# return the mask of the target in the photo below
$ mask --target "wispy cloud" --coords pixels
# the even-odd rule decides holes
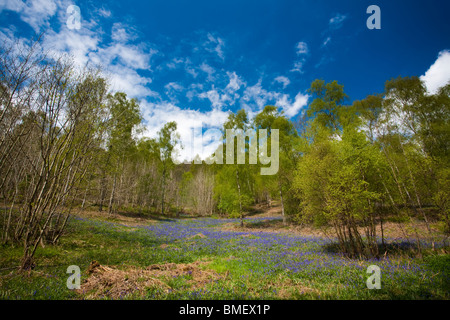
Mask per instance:
[[[308,53],[308,46],[306,42],[301,41],[296,44],[296,54],[300,56]]]
[[[294,60],[294,65],[292,69],[289,71],[294,72],[304,73],[303,69],[306,58],[307,54],[308,56],[309,50],[308,46],[306,42],[301,41],[296,44],[295,48],[297,57],[299,58],[295,61]]]
[[[206,63],[204,62],[200,65],[199,69],[207,74],[207,80],[211,82],[214,81],[214,77],[215,69]]]
[[[0,3],[0,12],[4,10],[8,10],[13,11],[18,13],[21,19],[32,27],[36,33],[39,33],[44,27],[48,27],[50,18],[54,16],[58,8],[57,3],[52,0],[34,0],[25,2],[17,0],[2,0]]]
[[[185,89],[183,86],[176,82],[170,82],[164,86],[165,90],[165,93],[173,103],[178,103],[178,97],[180,93],[181,92],[185,90]]]
[[[331,41],[331,37],[329,36],[323,41],[322,46],[323,47],[327,46],[330,41]]]
[[[248,107],[255,104],[257,108],[256,111],[262,110],[264,106],[268,104],[269,100],[274,102],[280,93],[267,90],[263,88],[262,83],[262,79],[259,79],[257,83],[253,85],[246,88],[244,92],[243,99],[244,106]],[[256,108],[249,108],[253,110]]]
[[[283,89],[287,87],[290,83],[289,77],[288,79],[286,76],[279,76],[274,79],[275,81],[283,84]]]
[[[104,8],[100,8],[99,10],[98,8],[98,14],[103,17],[106,18],[112,17],[111,16],[112,14],[110,10]]]
[[[213,86],[209,91],[200,93],[198,96],[201,99],[208,99],[210,102],[213,109],[222,109],[226,104],[229,108],[233,103],[232,102],[232,98],[226,93],[221,93],[218,89]]]
[[[111,34],[111,38],[117,42],[126,43],[137,39],[137,35],[133,27],[119,22],[113,24]]]
[[[325,55],[323,56],[322,56],[318,63],[315,64],[315,68],[318,68],[322,66],[330,63],[334,61],[335,59],[329,55]]]
[[[295,61],[294,64],[293,68],[289,71],[293,72],[304,73],[303,67],[304,63],[304,60],[300,61]]]
[[[193,65],[192,61],[187,57],[175,57],[165,63],[165,67],[166,67],[170,70],[176,70],[180,68],[183,68],[187,74],[190,74],[194,79],[198,77],[198,72],[194,66]],[[163,70],[163,68],[160,64],[158,67],[159,70]]]
[[[348,15],[340,14],[338,13],[329,20],[329,24],[330,28],[334,29],[338,29],[342,27],[344,21],[346,20],[347,16]]]
[[[142,98],[147,98],[152,97],[156,98],[160,96],[160,94],[150,89],[149,84],[153,83],[151,78],[142,76],[135,70],[121,66],[109,66],[106,74],[108,75],[111,82],[111,89],[115,91],[122,91],[126,93],[131,97]]]
[[[339,29],[343,27],[344,21],[348,18],[348,14],[343,14],[337,13],[330,18],[328,24],[327,28],[321,33],[324,38],[320,47],[322,49],[327,49],[329,45],[333,38],[333,34]],[[334,60],[334,58],[330,56],[330,53],[326,53],[320,58],[319,62],[315,64],[315,68],[322,66]]]
[[[322,47],[326,47],[332,39],[331,34],[335,31],[339,29],[343,26],[345,20],[347,19],[348,15],[337,13],[339,14],[337,14],[330,18],[327,29],[324,31],[322,35],[325,35],[325,39],[323,40],[321,48]]]
[[[208,99],[210,102],[213,109],[221,109],[225,107],[229,108],[234,105],[235,105],[236,101],[240,98],[240,94],[237,92],[242,88],[240,87],[245,87],[246,83],[234,72],[225,72],[229,80],[227,85],[223,88],[216,87],[213,83],[212,87],[208,90],[199,92],[196,96],[200,99]]]
[[[225,43],[223,39],[217,36],[215,36],[211,33],[207,33],[207,40],[205,43],[205,49],[210,52],[215,52],[220,59],[223,60],[225,59],[224,50]]]
[[[245,86],[246,84],[236,73],[235,71],[231,72],[227,72],[227,76],[229,77],[229,82],[225,89],[226,90],[230,93],[233,94],[241,88],[241,86]]]

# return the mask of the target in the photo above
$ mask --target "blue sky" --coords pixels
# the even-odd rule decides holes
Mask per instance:
[[[111,89],[124,91],[130,96],[140,99],[148,135],[153,136],[166,121],[177,120],[180,133],[185,135],[193,123],[202,122],[204,127],[218,127],[225,119],[228,111],[245,108],[252,116],[268,104],[280,106],[294,121],[311,100],[306,91],[314,79],[336,80],[343,85],[351,101],[364,98],[369,94],[382,92],[385,81],[398,76],[422,76],[431,92],[450,79],[450,2],[433,0],[423,1],[375,0],[331,1],[282,1],[254,0],[200,1],[194,0],[106,1],[38,0],[32,1],[0,0],[0,38],[28,40],[33,34],[47,30],[42,43],[46,50],[70,53],[79,65],[90,64],[101,64],[111,80]],[[370,30],[366,27],[367,7],[374,4],[381,8],[381,30]],[[67,8],[71,5],[79,6],[81,15],[81,29],[67,28]]]

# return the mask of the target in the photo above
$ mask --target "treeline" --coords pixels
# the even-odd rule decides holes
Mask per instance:
[[[175,122],[166,123],[155,138],[136,138],[143,128],[139,102],[120,92],[110,93],[106,80],[98,70],[76,68],[69,58],[44,55],[37,42],[30,47],[3,44],[0,51],[0,196],[2,203],[1,239],[3,243],[22,243],[24,247],[23,269],[31,268],[37,246],[57,243],[63,232],[69,216],[74,209],[93,210],[113,214],[122,211],[144,214],[179,215],[186,212],[197,216],[223,215],[242,218],[255,203],[270,206],[273,199],[280,202],[284,222],[309,223],[333,228],[338,239],[341,251],[351,256],[376,256],[380,255],[378,239],[385,236],[377,233],[377,228],[388,216],[411,222],[414,227],[417,219],[424,220],[431,238],[430,222],[439,219],[450,232],[449,201],[449,133],[450,83],[431,96],[418,77],[400,78],[386,82],[385,92],[350,104],[342,86],[335,82],[313,81],[309,92],[313,99],[304,113],[293,123],[276,106],[267,106],[251,120],[243,109],[230,114],[222,129],[225,137],[225,129],[266,129],[270,149],[272,130],[278,129],[279,153],[279,168],[275,175],[261,175],[260,170],[265,164],[249,164],[249,141],[242,147],[246,155],[246,164],[226,164],[225,154],[223,164],[175,164],[171,158],[180,143]],[[415,228],[417,243],[420,249],[419,233]]]

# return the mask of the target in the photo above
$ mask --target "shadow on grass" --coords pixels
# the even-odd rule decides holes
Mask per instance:
[[[250,222],[246,221],[245,223],[245,227],[251,229],[260,229],[277,228],[281,228],[285,227],[282,220],[280,219],[271,219],[269,220],[254,221]]]
[[[124,217],[137,219],[150,220],[154,220],[162,222],[173,222],[177,220],[175,218],[167,216],[163,216],[151,213],[130,212],[128,211],[120,211],[116,213],[116,215]]]
[[[407,242],[406,240],[401,242],[393,243],[386,243],[384,244],[378,243],[378,250],[380,258],[386,254],[394,256],[400,256],[405,257],[416,258],[418,254],[418,247],[416,243]],[[336,254],[340,254],[346,257],[351,258],[356,258],[346,254],[342,252],[341,246],[338,242],[334,242],[323,245],[323,251],[326,253]],[[348,248],[351,245],[347,244]]]
[[[261,214],[265,212],[266,211],[261,208],[251,208],[251,210],[246,213],[245,212],[245,217],[250,217],[256,215]]]

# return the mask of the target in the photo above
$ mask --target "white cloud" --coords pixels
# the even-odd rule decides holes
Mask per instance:
[[[186,64],[185,66],[185,70],[188,74],[192,75],[193,78],[196,78],[198,75],[197,71],[192,67],[190,65]]]
[[[269,100],[269,92],[262,88],[262,80],[260,79],[255,85],[247,87],[245,91],[244,90],[243,100],[250,103],[254,101],[260,110],[261,109],[266,105],[267,100]]]
[[[187,58],[182,58],[176,57],[178,58],[173,58],[173,59],[166,63],[166,67],[171,70],[175,70],[181,67],[183,67],[186,72],[187,73],[189,74],[194,78],[198,77],[198,73],[192,65],[191,59]]]
[[[166,63],[167,68],[174,70],[178,68],[179,66],[184,64],[185,63],[185,59],[183,58],[173,58],[172,60]]]
[[[282,95],[277,101],[275,105],[282,108],[287,117],[291,118],[298,114],[298,113],[302,108],[306,106],[309,98],[309,95],[305,95],[301,93],[298,93],[295,98],[293,104],[290,100],[286,94]]]
[[[109,18],[112,14],[110,10],[104,8],[100,8],[98,11],[98,14],[103,17],[105,18]]]
[[[203,99],[209,99],[214,110],[215,109],[220,109],[224,107],[227,103],[228,101],[228,106],[230,106],[235,103],[231,96],[227,93],[223,93],[221,92],[213,86],[211,90],[198,94],[198,98]]]
[[[200,70],[208,74],[208,78],[207,76],[208,81],[213,81],[214,79],[213,75],[215,72],[214,68],[204,62],[199,66]]]
[[[226,88],[224,89],[226,90],[232,94],[233,94],[240,89],[243,84],[245,87],[245,82],[235,73],[237,72],[230,72],[226,71],[227,75],[229,78],[229,82]]]
[[[211,89],[205,92],[205,91],[198,93],[196,96],[201,99],[208,99],[211,103],[212,108],[220,109],[226,106],[229,107],[233,106],[240,97],[240,95],[238,92],[241,88],[246,86],[246,82],[241,79],[234,71],[232,72],[227,71],[226,74],[228,78],[228,84],[223,88],[217,88],[213,84]],[[188,98],[192,99],[193,95],[192,90],[189,94]]]
[[[293,72],[296,72],[303,73],[303,67],[306,60],[306,56],[308,55],[309,51],[308,46],[306,42],[301,41],[297,43],[295,47],[297,56],[299,56],[299,60],[295,61],[294,60],[294,65],[292,69],[289,71]]]
[[[340,14],[339,13],[337,14],[329,20],[329,26],[334,29],[338,29],[338,28],[342,27],[344,21],[347,17],[346,15]]]
[[[150,70],[150,57],[157,52],[152,49],[147,50],[145,45],[129,45],[115,41],[111,43],[102,45],[102,39],[96,29],[83,28],[79,30],[70,30],[67,28],[62,28],[58,33],[53,30],[49,30],[45,35],[43,41],[43,47],[53,53],[67,53],[73,56],[74,62],[80,67],[90,64],[102,67],[110,81],[112,90],[123,91],[132,97],[158,96],[159,95],[147,87],[152,82],[151,78],[142,76],[136,71],[140,69]]]
[[[270,103],[273,103],[281,98],[281,93],[274,91],[268,91],[262,87],[262,79],[260,79],[255,85],[247,87],[244,93],[242,98],[244,107],[251,108],[251,110],[256,109],[250,107],[256,103],[257,108],[257,112],[261,111],[263,108]]]
[[[177,132],[179,133],[181,142],[185,149],[177,149],[179,154],[177,158],[180,160],[191,159],[197,154],[203,159],[211,155],[217,149],[218,143],[213,141],[202,141],[202,131],[196,128],[202,128],[206,129],[213,128],[220,129],[228,116],[228,112],[216,109],[205,112],[189,109],[182,109],[176,105],[169,102],[163,102],[154,103],[145,100],[141,102],[141,107],[143,111],[143,116],[147,124],[147,131],[143,134],[153,139],[166,122],[175,121],[177,124]],[[191,150],[191,143],[195,144],[193,150]],[[194,140],[191,139],[194,132]]]
[[[172,102],[178,102],[177,98],[178,94],[184,90],[184,87],[181,85],[175,82],[169,82],[164,86],[166,95],[169,97]]]
[[[274,79],[275,81],[283,84],[283,89],[287,87],[290,83],[290,82],[289,78],[288,78],[284,76],[279,76]]]
[[[308,46],[306,42],[303,42],[301,41],[296,44],[296,51],[297,55],[301,55],[309,53],[308,52]]]
[[[305,72],[303,70],[304,60],[302,61],[295,61],[294,64],[293,68],[289,71],[293,72],[297,72],[301,73]]]
[[[9,10],[17,12],[22,20],[28,24],[38,33],[40,32],[43,27],[49,27],[49,19],[54,16],[57,10],[57,3],[53,0],[32,0],[25,2],[17,0],[2,0],[0,3],[0,12],[4,10]]]
[[[115,66],[109,66],[107,73],[111,82],[111,89],[114,91],[122,91],[126,93],[131,97],[135,97],[139,98],[146,97],[157,97],[160,95],[152,90],[146,86],[152,82],[150,78],[141,76],[134,70],[121,65],[117,65]]]
[[[220,59],[223,60],[225,58],[223,50],[225,44],[223,40],[219,37],[215,37],[210,33],[208,33],[207,35],[208,41],[205,43],[205,47],[207,51],[211,52],[215,52]]]
[[[111,35],[112,39],[118,42],[125,43],[136,39],[137,37],[135,33],[136,32],[131,32],[132,28],[132,27],[123,24],[119,22],[113,24],[112,29]]]
[[[112,64],[114,63],[114,60],[118,59],[120,63],[127,67],[134,69],[150,69],[150,59],[157,51],[153,49],[149,49],[146,53],[143,47],[132,45],[127,45],[119,43],[114,43],[110,45],[103,48],[99,49],[97,54],[99,58],[103,63]]]
[[[181,91],[183,90],[183,86],[182,86],[179,84],[175,82],[171,82],[167,84],[166,83],[165,88],[166,90]]]
[[[62,28],[59,34],[52,30],[48,30],[43,39],[43,47],[47,50],[49,50],[55,54],[63,52],[68,53],[73,56],[75,63],[79,66],[84,66],[90,61],[89,54],[90,52],[94,52],[97,48],[101,40],[97,34],[86,29],[81,29],[80,31],[74,32],[66,28]]]
[[[168,62],[166,65],[168,68],[173,70],[177,68],[176,64],[173,62]]]
[[[188,101],[192,101],[193,98],[199,95],[199,90],[203,90],[203,84],[198,83],[194,83],[190,85],[187,92],[186,93],[186,97],[190,100]]]
[[[436,93],[439,88],[447,84],[450,80],[450,50],[445,50],[440,52],[437,59],[430,67],[425,74],[420,77],[420,78],[425,84],[427,88],[428,92],[433,94]]]
[[[255,85],[247,87],[242,98],[242,104],[249,114],[250,117],[259,112],[267,105],[274,105],[282,108],[288,118],[290,118],[298,114],[301,108],[307,105],[309,95],[298,93],[293,102],[290,98],[288,94],[284,94],[277,91],[269,91],[263,88],[261,78]],[[251,107],[256,104],[257,108]]]
[[[19,12],[24,9],[25,5],[22,1],[16,0],[1,0],[0,3],[0,12],[4,10],[8,10],[16,12]]]

